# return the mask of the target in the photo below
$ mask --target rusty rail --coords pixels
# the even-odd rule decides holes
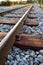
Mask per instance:
[[[13,45],[16,39],[16,36],[19,32],[23,25],[26,18],[27,18],[27,14],[28,14],[32,7],[32,4],[27,11],[25,13],[20,19],[17,23],[10,31],[4,38],[0,43],[0,65],[3,65],[4,62],[9,52],[9,51]]]

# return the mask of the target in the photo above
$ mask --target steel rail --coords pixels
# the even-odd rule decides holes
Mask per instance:
[[[19,32],[23,25],[25,20],[27,17],[27,15],[30,11],[33,5],[31,5],[27,11],[25,13],[20,19],[17,23],[10,31],[4,38],[0,43],[0,65],[4,65],[3,64],[10,50],[14,43],[16,39],[16,36]]]

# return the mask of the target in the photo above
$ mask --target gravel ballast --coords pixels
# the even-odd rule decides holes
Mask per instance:
[[[12,49],[11,49],[7,59],[6,60],[5,64],[3,65],[37,65],[41,64],[39,65],[43,64],[43,53],[42,55],[43,51],[43,50],[36,51],[28,49],[27,51],[21,50],[21,49],[14,46],[13,45]]]
[[[0,24],[0,32],[8,32],[12,29],[14,25],[12,25]]]

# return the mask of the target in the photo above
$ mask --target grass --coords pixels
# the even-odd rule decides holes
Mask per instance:
[[[43,9],[43,5],[42,3],[40,7],[40,4],[37,5],[42,9]]]
[[[13,2],[0,2],[0,6],[15,6],[22,5],[26,5],[28,3],[26,2],[19,2],[21,3]]]
[[[11,6],[16,6],[23,5],[23,6],[27,4],[28,3],[24,4],[13,4],[15,3],[11,4]]]
[[[43,9],[43,3],[41,6],[41,9]]]

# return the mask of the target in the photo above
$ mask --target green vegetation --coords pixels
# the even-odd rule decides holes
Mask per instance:
[[[7,2],[2,1],[0,4],[0,6],[10,6],[11,4],[12,3],[8,0],[5,1]]]
[[[38,0],[39,6],[42,10],[43,8],[43,0]]]
[[[22,0],[19,1],[21,2],[10,2],[10,0],[6,0],[6,2],[3,2],[3,0],[0,4],[2,6],[12,6],[10,5],[14,6],[19,4],[20,5],[24,5],[28,3],[35,3],[39,4],[40,7],[43,8],[43,0],[27,0],[27,2],[22,2]]]
[[[20,5],[24,5],[28,3],[26,2],[19,2],[21,3],[15,2],[11,2],[8,0],[5,1],[7,2],[3,2],[3,0],[0,4],[0,6],[9,6],[13,5],[11,6]]]
[[[6,0],[6,2],[3,2],[3,0],[0,4],[0,6],[6,6],[15,5],[19,5],[17,4],[22,5],[24,5],[28,3],[33,3],[35,1],[33,0],[27,0],[27,2],[22,2],[22,0],[19,1],[21,2],[10,2],[10,0]]]
[[[34,3],[35,0],[27,0],[28,3]]]

